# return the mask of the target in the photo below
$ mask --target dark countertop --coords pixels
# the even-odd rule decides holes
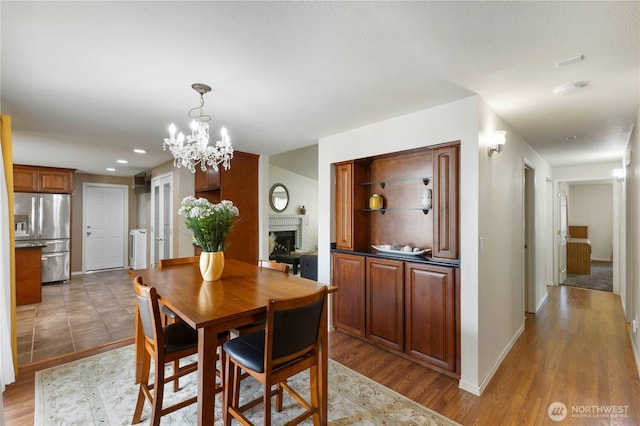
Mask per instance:
[[[45,242],[35,241],[18,241],[16,242],[15,243],[15,247],[16,249],[21,248],[29,248],[42,247],[46,247],[46,243]]]
[[[355,251],[336,249],[331,249],[331,252],[350,254],[379,258],[399,260],[417,263],[421,263],[440,266],[459,268],[460,264],[460,260],[452,261],[438,259],[434,259],[431,257],[423,255],[418,256],[386,253],[381,253],[372,248],[370,251]]]

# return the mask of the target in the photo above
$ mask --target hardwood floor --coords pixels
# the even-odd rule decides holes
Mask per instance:
[[[528,315],[525,330],[480,398],[459,389],[457,381],[443,376],[387,353],[363,342],[340,333],[332,333],[330,339],[330,354],[331,358],[412,399],[464,425],[532,425],[557,424],[548,417],[547,410],[552,402],[563,402],[570,413],[562,424],[580,425],[603,424],[640,425],[640,383],[623,315],[619,297],[610,293],[563,286],[549,288],[549,299],[537,315]],[[598,418],[585,411],[606,410],[615,405],[622,416],[614,418]],[[581,411],[580,417],[570,415],[573,409]]]
[[[416,401],[464,425],[549,425],[553,424],[586,425],[598,424],[633,425],[640,424],[640,384],[618,296],[609,293],[569,287],[549,287],[549,300],[537,315],[528,315],[525,331],[506,358],[482,396],[478,397],[459,389],[457,381],[403,359],[339,332],[331,332],[329,349],[331,358]],[[8,387],[4,394],[4,406],[7,425],[32,425],[34,404],[33,378],[36,370],[49,367],[130,343],[126,340],[94,350],[61,357],[29,366],[21,371],[18,381]],[[568,407],[569,417],[560,423],[552,422],[546,413],[551,402],[562,402]],[[607,409],[613,406],[618,407],[620,417],[612,418],[595,417],[593,411]],[[583,417],[571,416],[572,409],[580,410]]]

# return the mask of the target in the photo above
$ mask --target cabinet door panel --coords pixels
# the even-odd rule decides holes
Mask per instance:
[[[353,250],[353,190],[353,163],[344,163],[336,165],[336,247],[340,249]]]
[[[40,192],[59,193],[71,193],[71,179],[72,175],[71,172],[66,171],[44,170],[39,171],[39,186]]]
[[[13,168],[14,184],[14,192],[38,192],[38,174],[37,169],[16,165],[15,164]]]
[[[458,145],[435,149],[433,153],[434,180],[433,185],[433,245],[432,256],[437,258],[452,259],[458,259]]]
[[[205,191],[214,190],[220,189],[220,169],[216,170],[208,167],[206,171],[202,171],[200,167],[196,167],[195,178],[194,184],[195,184],[195,192],[201,191]]]
[[[368,257],[366,263],[366,311],[367,315],[366,338],[380,345],[400,351],[404,351],[404,269],[402,261],[373,258]]]
[[[449,371],[456,371],[456,335],[455,292],[454,269],[450,268],[412,263],[406,263],[406,287],[405,291],[406,307],[405,325],[406,329],[406,341],[405,352],[417,358]]]
[[[349,332],[358,336],[364,337],[365,331],[365,258],[361,256],[352,255],[340,253],[333,253],[333,285],[338,287],[338,290],[334,297],[334,324],[336,328]]]

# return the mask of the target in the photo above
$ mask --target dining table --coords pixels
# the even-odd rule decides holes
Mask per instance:
[[[227,258],[220,281],[203,281],[198,263],[188,263],[128,271],[131,276],[140,276],[145,284],[155,287],[162,303],[167,306],[198,332],[198,393],[197,397],[198,411],[197,425],[213,425],[215,408],[216,366],[217,340],[218,333],[233,329],[265,318],[269,300],[291,298],[311,294],[326,284],[264,268],[251,264]],[[319,370],[320,374],[320,421],[323,425],[327,424],[328,390],[328,326],[325,315],[325,323],[321,325]],[[141,327],[136,327],[136,384],[140,380],[143,363],[139,357],[145,353]],[[326,285],[330,294],[337,291],[337,287]]]

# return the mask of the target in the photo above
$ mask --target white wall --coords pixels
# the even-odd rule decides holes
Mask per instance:
[[[640,261],[640,215],[640,136],[638,126],[640,122],[640,112],[625,152],[626,175],[625,183],[626,195],[626,242],[626,276],[627,282],[621,285],[626,285],[626,296],[629,300],[621,300],[627,308],[627,319],[640,321]],[[637,368],[640,374],[640,330],[635,332],[631,331],[631,336]]]
[[[448,142],[461,140],[460,159],[460,204],[461,320],[461,387],[475,393],[479,393],[480,379],[486,375],[486,371],[479,371],[478,354],[479,350],[478,295],[479,291],[478,278],[478,127],[479,97],[473,96],[462,100],[380,122],[324,138],[319,140],[318,179],[319,186],[318,199],[318,278],[320,282],[330,283],[330,242],[335,241],[334,192],[335,184],[331,163]],[[508,306],[500,306],[499,310],[512,309]]]
[[[269,169],[269,188],[276,183],[284,184],[289,193],[289,204],[282,214],[299,214],[299,207],[303,205],[305,206],[309,220],[309,242],[308,247],[302,247],[301,250],[313,251],[317,249],[318,233],[318,181],[270,164]],[[270,207],[267,199],[264,204],[269,210],[269,214],[278,215]]]
[[[568,225],[588,226],[588,237],[591,243],[591,260],[612,261],[613,247],[613,190],[612,183],[604,184],[569,185],[568,218]]]
[[[534,251],[535,272],[533,296],[536,311],[545,302],[547,294],[546,288],[547,274],[549,267],[546,252],[551,244],[552,231],[549,219],[548,187],[547,180],[551,178],[551,168],[515,131],[485,104],[480,102],[480,142],[478,147],[480,192],[479,201],[479,235],[484,242],[479,254],[479,305],[478,309],[479,327],[479,350],[478,359],[481,390],[486,386],[513,344],[524,329],[525,308],[524,281],[524,164],[534,169],[535,177],[534,189],[535,199],[534,241],[529,242],[529,249]],[[489,156],[487,151],[491,134],[496,130],[507,130],[507,141],[503,151]]]

